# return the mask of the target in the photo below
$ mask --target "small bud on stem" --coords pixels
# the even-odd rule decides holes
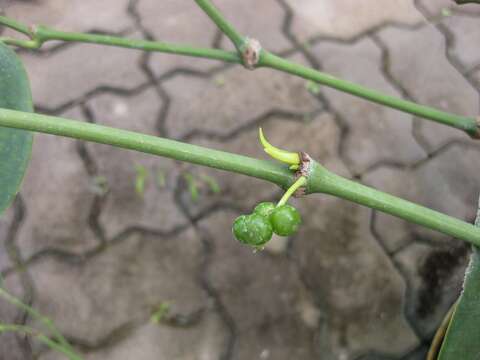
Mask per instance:
[[[241,53],[243,64],[246,68],[250,70],[254,70],[260,59],[260,54],[262,50],[262,47],[259,41],[255,39],[247,37],[244,44],[241,49]]]

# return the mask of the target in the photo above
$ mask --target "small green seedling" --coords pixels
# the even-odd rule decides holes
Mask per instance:
[[[143,197],[145,191],[147,179],[148,177],[148,172],[146,168],[142,165],[136,165],[135,168],[136,172],[135,185],[135,190],[138,195],[142,197]]]
[[[156,184],[158,189],[161,189],[165,187],[166,185],[166,180],[165,171],[159,169],[157,172],[156,177]]]
[[[206,184],[207,184],[211,192],[215,194],[219,194],[221,191],[220,185],[218,183],[213,177],[203,174],[201,175],[200,176],[201,180]]]
[[[190,194],[191,199],[193,202],[197,202],[199,198],[199,195],[197,183],[193,175],[189,173],[184,173],[183,177],[187,184],[188,190]]]
[[[162,322],[169,313],[170,312],[170,308],[171,306],[169,302],[162,302],[152,314],[150,318],[151,322],[158,324]]]
[[[310,93],[314,95],[318,95],[319,94],[321,89],[319,84],[313,81],[310,80],[306,82],[306,88]]]

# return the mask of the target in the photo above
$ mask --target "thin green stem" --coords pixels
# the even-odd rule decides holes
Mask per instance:
[[[478,126],[475,118],[456,115],[442,111],[426,106],[417,104],[413,102],[387,95],[356,84],[332,76],[327,74],[284,59],[268,52],[263,51],[259,62],[259,66],[265,66],[298,76],[318,83],[365,99],[386,106],[420,117],[444,124],[464,131],[472,137],[477,137],[480,135]]]
[[[285,193],[277,204],[276,206],[278,207],[283,205],[286,204],[290,197],[301,187],[306,185],[307,183],[307,178],[303,176],[300,176],[295,182]]]
[[[85,33],[67,32],[57,30],[44,26],[37,26],[35,29],[27,30],[31,40],[25,40],[2,37],[0,40],[10,45],[17,46],[29,49],[39,49],[45,42],[55,40],[59,41],[88,43],[127,48],[151,52],[159,52],[186,56],[211,59],[231,63],[240,63],[242,62],[239,56],[236,52],[215,49],[195,47],[188,45],[171,44],[171,43],[125,38],[115,36],[107,35]],[[0,16],[0,24],[20,31],[19,28],[23,30],[29,29],[17,22],[5,17]]]
[[[270,162],[162,138],[99,125],[56,117],[4,109],[0,109],[0,126],[40,132],[111,145],[122,148],[143,152],[237,173],[269,181],[287,190],[295,181],[294,177],[287,165]],[[480,247],[480,230],[472,225],[457,219],[344,178],[330,172],[314,161],[307,179],[306,188],[307,193],[327,193],[396,216],[403,219],[438,231],[476,245]]]
[[[469,223],[391,195],[366,186],[356,182],[337,175],[329,171],[319,164],[314,162],[312,165],[307,186],[307,193],[323,193],[333,195],[383,212],[422,226],[432,229],[478,246],[480,245],[480,229]]]
[[[13,296],[4,289],[0,288],[0,297],[2,298],[14,306],[25,311],[26,312],[35,319],[41,322],[45,326],[57,340],[61,345],[67,348],[71,349],[70,344],[66,340],[61,333],[50,319],[44,316],[34,309],[28,305],[24,303],[19,299]]]
[[[33,50],[38,49],[41,45],[38,41],[34,40],[25,40],[12,38],[4,37],[0,37],[0,42],[2,42],[8,45],[25,48],[25,49],[29,49]]]
[[[260,160],[244,156],[206,148],[163,138],[133,132],[80,121],[69,120],[57,117],[28,113],[5,109],[0,109],[0,126],[22,129],[85,140],[143,152],[214,168],[242,174],[266,180],[286,189],[295,181],[293,174],[286,165],[264,160]]]
[[[30,28],[27,26],[10,18],[8,18],[4,16],[0,16],[0,24],[1,24],[18,32],[22,33],[27,36],[30,37],[32,36],[32,32]]]
[[[287,60],[277,56],[263,49],[260,54],[260,58],[257,66],[263,66],[289,73],[350,94],[383,105],[417,116],[444,124],[464,131],[474,138],[480,138],[480,133],[479,126],[476,118],[462,116],[449,113],[426,106],[420,105],[413,102],[387,95],[377,91],[332,76],[316,70]],[[206,12],[215,23],[232,41],[236,46],[240,53],[245,40],[214,6],[210,0],[196,0],[197,4]]]
[[[40,43],[50,40],[59,40],[69,42],[79,42],[121,47],[135,49],[152,52],[158,52],[195,57],[212,59],[232,63],[240,63],[241,59],[236,52],[227,51],[216,49],[194,47],[189,45],[180,45],[163,42],[149,41],[125,38],[115,36],[83,33],[66,32],[60,31],[43,26],[37,26],[35,34]]]
[[[218,26],[236,45],[239,53],[216,49],[204,48],[160,42],[130,39],[107,35],[67,32],[60,31],[43,26],[31,29],[11,19],[0,16],[0,24],[12,28],[28,35],[32,40],[26,40],[7,38],[0,38],[6,44],[23,47],[29,49],[39,49],[45,41],[56,40],[71,42],[79,42],[121,47],[153,52],[158,52],[216,60],[232,63],[243,64],[241,53],[245,40],[212,4],[210,0],[195,0],[198,4],[212,19]],[[457,115],[446,112],[405,100],[386,95],[374,90],[340,79],[324,73],[284,59],[262,49],[258,66],[268,67],[310,80],[365,99],[380,104],[417,116],[447,125],[464,131],[475,139],[480,137],[479,127],[475,118]]]
[[[32,336],[52,349],[64,354],[66,356],[71,360],[82,360],[82,358],[73,351],[70,347],[66,348],[65,346],[54,341],[48,337],[34,329],[30,327],[22,325],[10,324],[0,324],[0,333],[5,332],[11,332],[20,333]]]
[[[213,5],[211,1],[207,0],[195,0],[197,4],[210,18],[228,38],[232,41],[236,48],[240,51],[246,39],[234,28],[232,24],[228,22],[221,12]]]

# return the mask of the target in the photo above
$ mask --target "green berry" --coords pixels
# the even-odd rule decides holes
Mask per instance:
[[[259,203],[254,209],[254,213],[265,217],[269,217],[270,213],[275,209],[275,204],[271,202],[261,202],[263,203]]]
[[[270,215],[269,219],[271,223],[274,232],[281,236],[287,236],[291,235],[296,232],[298,228],[301,223],[301,217],[299,212],[293,206],[286,204],[275,208]]]
[[[254,213],[250,215],[243,215],[238,217],[233,224],[233,233],[235,237],[239,242],[256,247],[264,244],[270,240],[273,234],[272,226],[269,221],[268,218]]]
[[[235,219],[232,229],[233,234],[238,241],[244,243],[248,243],[248,228],[247,215],[242,215],[240,216]]]

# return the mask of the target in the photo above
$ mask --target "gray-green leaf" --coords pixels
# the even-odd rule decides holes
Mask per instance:
[[[473,247],[472,253],[469,265],[466,271],[462,294],[459,299],[440,351],[438,358],[440,360],[480,360],[480,248]],[[480,209],[477,215],[476,226],[480,228]]]
[[[18,192],[31,156],[33,135],[32,133],[27,131],[0,127],[0,215],[8,207],[15,197]],[[0,42],[0,107],[14,110],[18,110],[28,112],[33,112],[32,97],[27,74],[20,60],[17,56],[14,51],[4,44]]]

